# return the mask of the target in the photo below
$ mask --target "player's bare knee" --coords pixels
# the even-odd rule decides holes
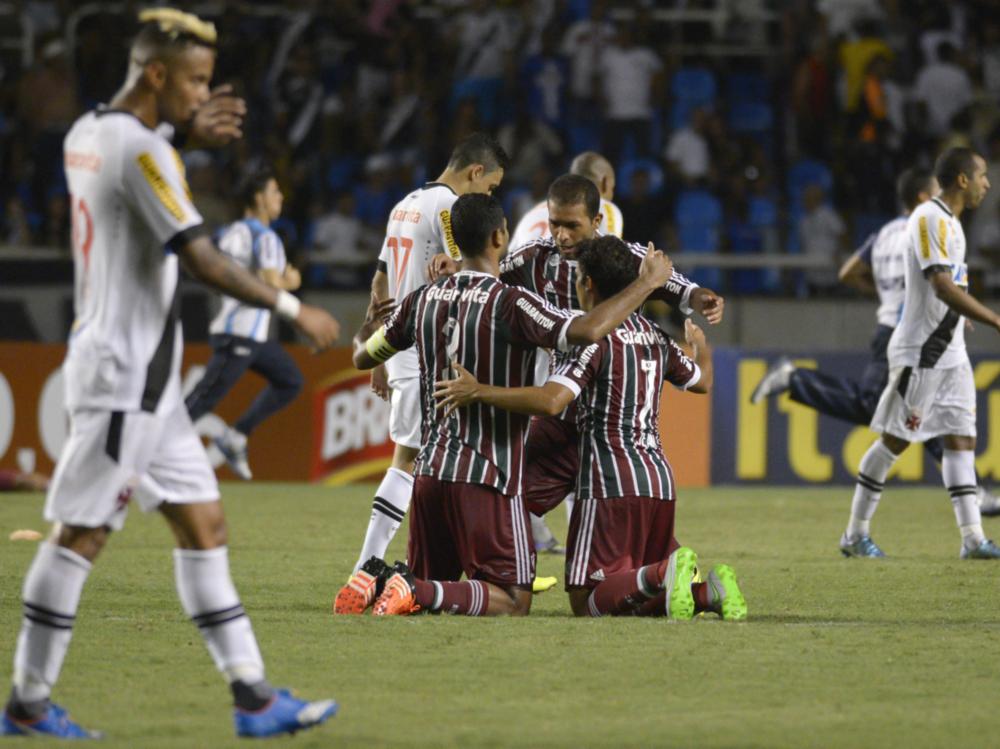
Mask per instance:
[[[944,448],[949,450],[960,451],[973,451],[976,447],[976,438],[967,436],[947,435],[942,440]]]
[[[93,562],[107,543],[110,533],[110,529],[106,527],[91,528],[87,527],[59,524],[53,527],[52,540],[57,545],[68,549],[78,554],[89,561]]]
[[[392,460],[392,467],[398,470],[411,474],[413,473],[415,461],[419,451],[418,449],[398,444],[395,447]]]
[[[220,501],[204,503],[179,505],[163,505],[161,510],[175,536],[179,549],[205,550],[227,545],[228,533],[224,514]]]
[[[895,455],[899,455],[908,447],[909,442],[889,434],[883,434],[881,439],[884,445]]]

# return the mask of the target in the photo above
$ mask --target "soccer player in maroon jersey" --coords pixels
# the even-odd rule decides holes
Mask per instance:
[[[464,258],[464,269],[407,295],[382,327],[375,331],[384,305],[374,302],[355,342],[354,364],[367,370],[414,344],[418,350],[423,418],[422,445],[415,471],[408,555],[411,571],[399,563],[375,603],[375,615],[408,614],[421,609],[475,615],[528,614],[535,560],[522,493],[523,447],[528,417],[477,404],[444,416],[434,407],[433,382],[448,375],[453,361],[462,364],[484,380],[505,388],[532,384],[536,348],[569,349],[570,345],[596,343],[622,322],[673,273],[667,257],[653,250],[642,261],[638,278],[586,314],[556,308],[528,291],[505,284],[497,278],[509,236],[500,202],[488,195],[461,195],[452,208],[452,232]],[[359,595],[358,614],[371,603],[381,570],[373,570],[371,589]]]
[[[715,611],[726,619],[745,619],[746,605],[731,567],[716,565],[704,583],[693,583],[698,558],[690,548],[679,547],[674,537],[675,486],[672,471],[661,446],[658,425],[660,390],[664,380],[683,390],[707,394],[713,378],[711,352],[700,329],[689,320],[686,324],[686,336],[693,349],[694,361],[659,328],[636,311],[602,341],[577,349],[557,365],[547,383],[540,387],[505,388],[479,383],[457,363],[458,378],[436,382],[436,394],[446,414],[458,409],[484,405],[537,415],[557,415],[577,398],[580,466],[576,483],[577,498],[570,525],[565,582],[574,614],[581,616],[636,614],[688,619],[700,611]],[[623,241],[609,236],[580,243],[576,287],[582,307],[588,310],[630,283],[634,276],[631,252]]]
[[[578,175],[568,174],[556,179],[549,188],[548,205],[551,236],[514,248],[501,265],[501,281],[528,289],[560,308],[574,310],[581,309],[576,290],[577,266],[576,259],[579,243],[597,237],[601,220],[599,191],[592,181]],[[536,416],[531,419],[526,450],[525,501],[530,511],[540,517],[565,500],[572,498],[578,469],[577,432],[573,406],[565,412],[550,416]],[[698,286],[675,271],[667,283],[650,296],[688,313],[698,311],[711,325],[721,322],[725,300],[710,290]],[[549,358],[542,352],[536,366],[536,383],[543,383],[548,375]],[[626,244],[635,270],[646,252],[645,245]]]

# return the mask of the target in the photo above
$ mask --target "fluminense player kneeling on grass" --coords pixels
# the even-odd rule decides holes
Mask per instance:
[[[13,689],[0,725],[3,735],[93,739],[97,734],[79,726],[49,698],[69,646],[82,590],[95,560],[112,531],[122,529],[129,500],[163,515],[176,539],[174,562],[176,585],[183,608],[199,628],[214,662],[229,682],[235,702],[234,719],[238,736],[262,736],[294,732],[327,720],[337,709],[333,700],[307,703],[269,685],[254,633],[229,574],[226,525],[215,476],[182,401],[179,371],[183,344],[177,312],[179,262],[198,279],[246,303],[274,310],[295,323],[318,349],[330,346],[340,333],[338,323],[324,311],[307,305],[259,280],[216,250],[188,193],[180,158],[156,127],[162,123],[184,124],[207,102],[215,59],[216,28],[191,15],[168,8],[140,13],[141,29],[132,45],[126,82],[108,106],[85,114],[74,124],[64,143],[65,161],[74,214],[75,318],[64,367],[71,433],[58,461],[46,502],[45,517],[54,523],[51,539],[41,544],[23,583],[24,615],[14,659]]]
[[[888,345],[889,378],[870,425],[881,436],[862,457],[848,524],[839,544],[844,556],[883,557],[884,553],[871,538],[870,521],[877,508],[887,475],[897,458],[911,442],[922,442],[938,436],[943,438],[942,479],[950,495],[962,539],[960,558],[1000,559],[1000,549],[984,535],[977,498],[975,462],[976,430],[976,390],[964,338],[966,317],[1000,330],[1000,317],[969,294],[965,236],[959,219],[964,210],[978,207],[990,186],[984,159],[969,148],[952,148],[940,155],[935,168],[941,194],[915,208],[906,224],[905,295],[901,317]]]
[[[507,388],[478,383],[457,361],[458,378],[436,382],[436,394],[445,412],[485,405],[524,414],[549,415],[560,413],[576,398],[580,456],[576,487],[576,499],[570,524],[566,568],[566,588],[576,616],[641,615],[688,619],[700,611],[713,611],[728,620],[744,620],[747,607],[731,567],[718,564],[703,582],[693,583],[698,558],[690,548],[680,547],[674,536],[675,481],[662,447],[658,428],[660,393],[664,380],[683,390],[706,394],[711,388],[713,371],[710,351],[700,327],[686,320],[686,336],[695,356],[693,361],[658,327],[636,311],[606,337],[563,358],[543,387]],[[583,309],[588,310],[623,290],[634,278],[634,262],[628,245],[613,236],[581,242],[577,255],[576,293]]]
[[[457,362],[487,382],[503,387],[519,387],[533,382],[535,352],[538,346],[566,351],[571,345],[596,343],[628,317],[673,271],[663,253],[652,250],[643,259],[637,279],[586,314],[556,308],[535,294],[499,281],[500,261],[509,240],[501,204],[493,196],[472,194],[459,197],[452,209],[452,231],[464,259],[462,271],[424,287],[404,298],[385,325],[376,330],[382,305],[373,304],[364,326],[355,338],[354,364],[366,370],[414,345],[419,359],[422,415],[422,446],[416,464],[408,553],[409,567],[400,563],[391,571],[373,557],[353,580],[358,584],[354,613],[361,613],[374,602],[375,615],[409,614],[419,610],[442,611],[472,616],[529,613],[535,556],[523,495],[524,442],[528,417],[478,403],[445,416],[436,409],[433,385]],[[380,584],[391,572],[386,583],[376,599]]]

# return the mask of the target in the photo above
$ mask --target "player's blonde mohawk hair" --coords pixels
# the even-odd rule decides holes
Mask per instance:
[[[162,33],[174,36],[188,35],[206,44],[215,45],[217,41],[217,32],[214,24],[203,20],[193,14],[184,12],[174,8],[164,7],[145,9],[139,13],[138,20],[142,23],[156,23]]]

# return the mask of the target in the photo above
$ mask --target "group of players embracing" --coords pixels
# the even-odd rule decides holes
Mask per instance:
[[[546,201],[549,235],[531,238],[508,253],[509,235],[501,203],[491,193],[502,179],[508,156],[490,136],[475,133],[457,146],[442,176],[407,196],[392,212],[368,315],[354,339],[354,365],[366,370],[388,363],[386,386],[391,392],[390,434],[416,457],[410,467],[398,457],[378,491],[360,564],[333,602],[336,614],[404,615],[424,611],[481,616],[530,613],[536,552],[528,512],[541,515],[573,496],[564,580],[573,613],[579,616],[638,615],[684,620],[709,611],[729,620],[744,620],[747,607],[731,566],[717,565],[701,577],[695,551],[679,544],[674,535],[676,488],[672,470],[662,448],[659,430],[660,391],[664,380],[684,391],[706,394],[712,386],[711,350],[701,329],[688,319],[684,329],[690,355],[638,310],[649,299],[661,300],[687,314],[698,312],[712,325],[722,319],[724,299],[680,275],[662,252],[603,233],[600,180],[574,172],[552,182]],[[411,513],[407,561],[388,566],[381,557],[407,509]],[[611,168],[598,154],[584,154],[583,166],[606,174]],[[548,367],[535,366],[542,355]]]

